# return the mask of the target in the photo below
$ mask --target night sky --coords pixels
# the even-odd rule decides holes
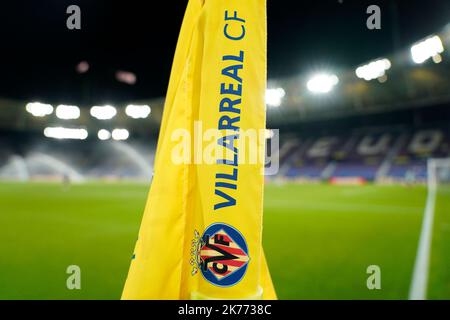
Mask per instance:
[[[1,42],[0,65],[0,97],[56,103],[66,103],[84,105],[122,102],[163,96],[167,87],[173,55],[187,0],[145,1],[77,0],[4,0],[0,5],[0,36]],[[440,29],[450,21],[450,0],[386,0],[382,1],[350,0],[268,0],[268,78],[290,76],[323,68],[348,68],[406,47],[412,43]],[[80,5],[82,12],[82,31],[69,31],[66,27],[66,7],[72,4]],[[366,28],[366,7],[371,4],[378,4],[382,10],[382,30],[370,31]],[[113,74],[119,69],[135,72],[139,81],[133,86],[117,82]],[[88,73],[80,75],[74,69],[81,60],[86,60],[92,65]]]

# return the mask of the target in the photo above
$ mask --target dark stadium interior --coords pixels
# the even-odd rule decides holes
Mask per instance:
[[[450,299],[450,0],[267,0],[267,90],[258,90],[260,111],[266,104],[266,144],[279,145],[266,159],[266,177],[255,182],[264,192],[264,228],[262,243],[279,299],[406,299],[410,296],[423,222],[431,214],[435,215],[431,241],[429,299]],[[187,0],[161,1],[143,0],[3,0],[0,7],[0,227],[0,299],[117,299],[121,296],[144,208],[153,179],[155,157],[173,59]],[[164,187],[181,184],[199,188],[195,170],[183,166],[183,174],[158,179]],[[83,290],[67,290],[65,270],[70,263],[83,267]],[[384,290],[368,290],[367,266],[380,265]],[[68,5],[78,5],[81,11],[81,30],[69,30],[66,25]],[[381,29],[370,30],[366,24],[371,4],[381,9]],[[187,102],[187,107],[198,110],[209,112],[201,103]],[[199,120],[172,112],[184,124]],[[208,192],[198,192],[198,202],[207,203]],[[200,204],[183,205],[183,211],[195,211]],[[239,190],[253,206],[253,200],[240,185]],[[275,175],[268,167],[279,159]],[[185,187],[180,199],[193,191]]]
[[[450,91],[449,62],[445,51],[441,63],[413,64],[408,46],[432,33],[439,34],[445,43],[450,39],[450,29],[446,27],[450,4],[446,1],[377,1],[383,12],[383,26],[381,30],[368,30],[365,24],[367,6],[371,1],[268,1],[269,50],[268,65],[269,87],[282,87],[286,91],[281,107],[268,107],[268,127],[281,129],[282,168],[279,175],[290,178],[329,179],[341,175],[362,177],[370,181],[389,176],[391,171],[401,180],[411,171],[424,180],[426,159],[436,155],[449,156],[448,140]],[[94,177],[103,176],[92,168],[101,146],[129,143],[97,140],[95,132],[101,129],[112,130],[115,126],[129,129],[131,141],[139,145],[136,153],[144,153],[142,161],[152,158],[163,107],[163,98],[169,75],[171,62],[186,1],[174,4],[161,2],[157,7],[138,1],[121,2],[99,1],[74,1],[82,7],[83,25],[81,30],[71,31],[65,27],[67,1],[28,2],[14,1],[3,5],[0,27],[3,45],[9,49],[2,52],[1,66],[3,74],[0,78],[1,138],[0,171],[5,178],[13,178],[16,159],[26,159],[37,150],[45,150],[55,158],[62,157],[58,150],[72,150],[59,160],[71,167],[79,167],[83,173]],[[33,117],[23,109],[31,100],[54,104],[75,104],[81,107],[80,119],[62,121],[53,115],[47,116],[48,121]],[[309,94],[304,84],[311,73],[322,70],[339,74],[339,86],[327,95],[320,96]],[[86,142],[50,141],[40,133],[49,125],[59,126],[64,124],[74,127],[81,126],[91,132]],[[356,77],[353,71],[357,66],[381,56],[389,58],[392,68],[380,80],[365,81]],[[119,108],[119,115],[107,122],[93,119],[87,114],[89,107],[100,104],[113,104]],[[150,104],[152,113],[149,119],[129,119],[122,112],[127,103]],[[374,146],[380,138],[389,135],[387,145],[376,153],[365,156],[358,154],[357,147],[366,134]],[[133,169],[135,162],[117,161],[112,165],[120,177],[144,178],[150,174]],[[425,151],[408,151],[408,145],[417,133],[426,130],[431,136],[425,136],[423,144],[439,139]],[[131,71],[138,79],[133,84],[117,81],[114,74],[119,70]],[[313,149],[315,143],[324,144],[324,155],[314,158],[306,156],[308,149]],[[77,72],[76,65],[85,60],[89,67],[87,72]],[[337,149],[334,145],[347,145],[347,150]],[[67,148],[70,143],[79,144],[78,148]],[[320,137],[330,137],[324,143]],[[106,169],[102,175],[109,175]]]
[[[122,102],[160,97],[164,95],[167,86],[173,54],[187,1],[158,1],[137,1],[84,0],[34,1],[19,0],[3,2],[1,11],[0,34],[2,41],[0,91],[0,97],[31,100],[44,100],[54,103],[84,104]],[[382,0],[376,1],[383,13],[381,30],[371,31],[366,28],[366,9],[373,1],[366,0],[284,1],[268,0],[268,68],[269,78],[279,78],[308,73],[317,68],[328,67],[347,69],[380,56],[391,54],[443,27],[448,21],[450,2],[440,0]],[[66,7],[73,4],[82,8],[82,29],[74,32],[66,28]],[[115,81],[114,73],[118,68],[135,72],[138,77],[137,84],[131,86]],[[76,73],[74,68],[82,59],[91,63],[90,73],[81,75]]]

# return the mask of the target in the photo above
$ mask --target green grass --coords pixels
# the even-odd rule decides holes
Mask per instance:
[[[277,292],[280,299],[407,299],[426,196],[426,187],[377,186],[349,187],[323,185],[289,185],[270,185],[266,187],[265,210],[264,246]],[[72,186],[69,191],[64,191],[61,185],[40,183],[24,184],[2,183],[0,190],[0,299],[119,299],[128,269],[148,189],[146,185],[92,183]],[[450,248],[448,202],[448,192],[438,199],[430,283],[430,298],[450,298],[450,271]],[[73,264],[80,265],[82,274],[82,290],[66,290],[66,267]],[[378,265],[381,269],[381,290],[368,290],[366,286],[367,275],[366,270],[369,265]]]
[[[0,184],[1,204],[0,224],[1,228],[0,239],[0,298],[47,299],[96,299],[115,299],[119,298],[127,272],[145,201],[147,187],[140,185],[89,184],[72,186],[70,190],[65,192],[59,184]],[[82,273],[82,291],[73,290],[66,290],[66,268],[70,265],[79,265]]]
[[[422,216],[426,190],[422,187],[407,188],[394,186],[378,186],[350,187],[319,185],[292,185],[279,188],[275,186],[268,187],[267,192],[265,223],[265,246],[268,253],[274,281],[278,288],[280,298],[298,299],[406,299],[412,273]],[[381,290],[368,290],[366,284],[368,276],[366,270],[369,265],[378,265],[381,269]]]
[[[438,189],[438,193],[436,199],[435,216],[435,220],[433,232],[433,243],[431,252],[430,271],[430,281],[428,295],[429,299],[450,299],[450,187]]]

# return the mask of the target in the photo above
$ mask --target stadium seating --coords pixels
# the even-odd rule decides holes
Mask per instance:
[[[426,180],[426,163],[428,158],[445,157],[450,157],[450,136],[447,128],[427,129],[405,130],[393,132],[388,129],[384,131],[373,132],[361,130],[352,133],[312,138],[296,137],[283,142],[296,147],[291,147],[288,155],[284,155],[280,158],[281,174],[287,178],[296,179],[321,179],[358,177],[370,181],[381,179],[404,180],[409,178],[417,181]]]
[[[11,136],[11,139],[3,140],[0,155],[0,179],[7,180],[42,179],[54,179],[59,180],[64,177],[76,181],[88,179],[128,179],[149,181],[152,175],[152,166],[155,148],[154,143],[110,141],[69,141],[42,139],[21,140]]]
[[[450,136],[448,128],[441,127],[394,130],[388,126],[386,129],[355,129],[350,131],[320,136],[306,136],[291,134],[287,136],[282,136],[279,155],[280,169],[278,175],[289,179],[326,180],[337,178],[361,178],[367,181],[373,181],[379,179],[424,181],[427,177],[426,164],[429,158],[450,157]],[[0,142],[0,178],[5,180],[46,179],[60,179],[65,176],[73,180],[94,179],[135,179],[148,181],[152,174],[152,163],[156,146],[156,140],[148,143],[141,140],[121,141],[64,141],[33,137],[29,139],[7,134]]]

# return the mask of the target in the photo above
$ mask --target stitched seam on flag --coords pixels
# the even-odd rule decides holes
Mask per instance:
[[[182,213],[181,211],[182,219],[182,228],[183,232],[181,236],[182,252],[180,258],[180,271],[179,275],[180,279],[179,294],[180,298],[183,285],[183,272],[182,268],[184,263],[183,258],[184,258],[186,234],[187,216],[187,200],[189,185],[188,177],[189,173],[189,169],[188,164],[182,164],[183,168],[182,199]],[[190,100],[188,79],[189,79],[191,64],[190,66],[191,53],[187,60],[186,69],[186,73],[183,82],[182,90],[185,91],[185,97],[187,97],[187,105],[190,105],[189,100]],[[186,123],[190,124],[190,116],[188,111],[184,110],[183,114],[185,117]],[[190,53],[192,49],[192,44],[191,42]]]
[[[187,58],[185,75],[180,83],[178,90],[183,90],[185,94],[187,108],[184,111],[186,123],[191,130],[192,118],[192,112],[193,108],[192,101],[192,92],[193,90],[192,85],[189,85],[189,79],[191,79],[192,74],[192,60],[193,52],[195,49],[194,45],[195,36],[201,13],[201,11],[194,20],[196,20],[195,27],[191,36],[190,41],[189,53]],[[182,225],[183,233],[181,237],[182,249],[180,275],[179,297],[181,297],[184,283],[183,278],[183,272],[182,268],[185,263],[184,259],[186,235],[188,232],[187,227],[188,211],[187,209],[188,203],[187,199],[189,195],[190,189],[189,178],[190,168],[190,164],[183,164],[182,205]]]

